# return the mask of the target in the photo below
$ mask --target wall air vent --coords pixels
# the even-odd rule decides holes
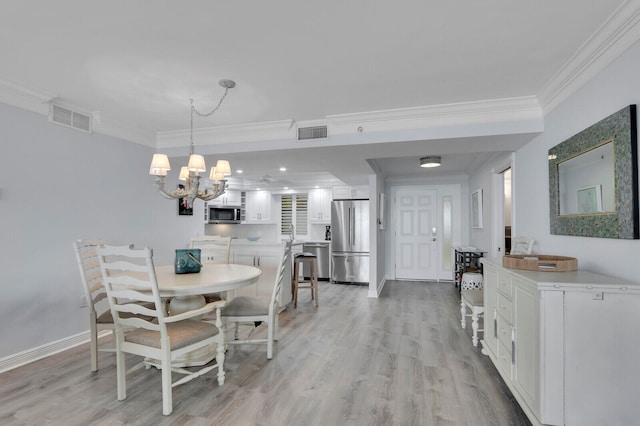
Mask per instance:
[[[327,138],[327,126],[315,126],[313,127],[306,127],[298,128],[298,140],[321,139]]]
[[[51,102],[49,114],[49,121],[79,130],[89,133],[92,131],[91,122],[91,117],[86,115],[60,106]]]

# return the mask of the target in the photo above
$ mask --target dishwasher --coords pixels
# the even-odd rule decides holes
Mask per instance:
[[[317,266],[318,270],[318,280],[327,281],[330,279],[330,240],[325,242],[305,242],[303,245],[303,251],[316,255]],[[307,264],[303,264],[303,273],[306,279],[310,279],[310,266]]]

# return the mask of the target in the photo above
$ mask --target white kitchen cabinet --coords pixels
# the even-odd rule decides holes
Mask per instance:
[[[359,187],[343,186],[333,186],[333,199],[369,199],[369,192],[368,187],[364,186]]]
[[[232,263],[249,265],[257,267],[263,272],[256,284],[235,290],[235,296],[259,296],[270,297],[272,293],[278,266],[282,255],[282,247],[279,245],[269,245],[255,248],[245,247],[232,248],[231,255]],[[279,303],[282,309],[291,301],[290,272],[283,280],[282,290],[280,294]]]
[[[247,223],[270,223],[271,221],[272,195],[270,191],[265,191],[262,190],[258,191],[246,191],[246,202],[245,217]]]
[[[583,271],[559,272],[546,272],[515,270],[502,267],[501,259],[483,258],[485,313],[483,353],[487,354],[533,425],[572,425],[632,424],[640,415],[640,406],[632,401],[638,390],[636,379],[640,374],[637,352],[640,345],[640,333],[636,330],[640,319],[640,285],[615,278]]]
[[[331,224],[331,208],[332,194],[329,189],[319,188],[309,191],[308,197],[309,195],[308,204],[309,220],[311,223],[322,224]]]
[[[226,190],[224,194],[219,197],[214,199],[207,202],[208,205],[223,206],[228,206],[241,207],[241,191],[233,190]]]

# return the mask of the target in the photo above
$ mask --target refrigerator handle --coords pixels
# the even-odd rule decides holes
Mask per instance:
[[[351,249],[352,241],[351,237],[352,227],[352,220],[351,207],[348,207],[348,228],[349,226],[348,233],[348,239],[349,249]]]
[[[355,224],[356,218],[355,220],[356,212],[356,208],[354,205],[352,208],[353,213],[351,216],[351,222],[350,227],[351,239],[350,243],[351,245],[351,249],[353,249],[353,245],[355,244]]]

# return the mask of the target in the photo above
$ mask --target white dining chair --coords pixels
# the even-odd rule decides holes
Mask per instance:
[[[107,298],[106,291],[102,282],[102,274],[96,251],[97,246],[104,244],[102,240],[77,240],[72,243],[75,253],[85,297],[89,313],[90,341],[91,371],[98,371],[98,351],[115,352],[115,348],[99,348],[98,333],[104,330],[114,331],[114,324]]]
[[[221,263],[225,264],[230,262],[230,254],[231,236],[224,237],[220,236],[195,236],[191,238],[191,248],[197,248],[201,249],[201,263]]]
[[[214,263],[230,264],[230,253],[231,237],[213,236],[207,235],[205,236],[195,236],[191,238],[191,248],[199,248],[201,251],[201,261],[204,265]],[[223,300],[227,298],[226,292],[203,295],[207,303],[217,300]]]
[[[169,316],[165,313],[164,304],[160,297],[152,255],[152,249],[146,248],[137,250],[127,246],[120,247],[103,245],[96,249],[102,272],[103,280],[115,325],[117,373],[117,397],[119,401],[127,399],[125,353],[131,353],[145,358],[147,365],[153,365],[161,369],[162,383],[163,415],[170,415],[173,409],[172,396],[172,388],[181,384],[186,383],[216,368],[218,369],[217,379],[220,386],[224,384],[225,379],[224,364],[224,334],[221,330],[221,308],[225,305],[225,301],[216,301],[199,308],[175,315]],[[216,344],[216,361],[195,371],[172,366],[172,361],[200,349],[206,349]],[[216,310],[215,325],[204,321],[191,319]],[[185,375],[180,380],[172,381],[172,372]],[[148,308],[140,304],[151,301],[154,307]],[[151,317],[151,321],[141,316]]]
[[[282,256],[279,263],[272,292],[270,297],[258,296],[242,296],[234,297],[222,310],[222,317],[226,322],[235,324],[234,335],[234,340],[228,340],[226,344],[233,345],[249,343],[267,344],[267,358],[272,360],[274,343],[278,338],[278,331],[279,295],[282,290],[282,284],[287,264],[290,260],[291,246],[291,241],[285,243],[282,252]],[[238,339],[238,325],[242,323],[248,323],[254,326],[246,339]],[[266,324],[267,328],[267,339],[254,339],[251,337],[260,323]]]

